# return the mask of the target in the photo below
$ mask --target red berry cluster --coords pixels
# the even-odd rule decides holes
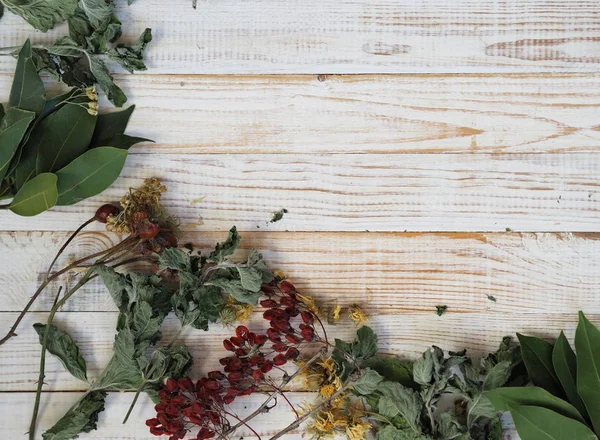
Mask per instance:
[[[156,405],[157,417],[147,421],[151,433],[158,436],[169,435],[169,440],[183,439],[194,427],[200,427],[195,439],[206,440],[224,432],[229,428],[226,406],[231,404],[238,396],[250,395],[265,385],[275,389],[266,376],[270,371],[298,358],[302,344],[315,341],[318,337],[314,328],[315,315],[299,297],[293,285],[286,281],[279,283],[274,281],[261,287],[267,298],[259,303],[267,309],[262,316],[271,324],[265,334],[250,332],[246,326],[238,326],[235,331],[235,335],[223,341],[224,348],[228,351],[233,352],[231,356],[219,359],[224,371],[213,371],[195,383],[187,378],[177,381],[170,379],[159,393],[160,403]]]

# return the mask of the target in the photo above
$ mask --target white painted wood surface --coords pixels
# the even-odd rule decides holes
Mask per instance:
[[[148,25],[156,36],[148,50],[148,72],[116,77],[136,108],[130,132],[157,141],[134,148],[121,178],[105,195],[28,220],[0,212],[0,331],[7,329],[43,275],[44,269],[68,233],[91,215],[100,203],[115,200],[144,177],[159,176],[170,186],[165,205],[183,219],[184,239],[204,249],[214,245],[234,223],[243,233],[242,253],[253,246],[262,250],[273,269],[282,269],[301,289],[325,301],[365,302],[385,353],[413,358],[433,342],[447,349],[470,348],[476,355],[493,349],[503,335],[521,331],[547,337],[563,329],[572,337],[577,310],[583,309],[599,322],[600,195],[598,191],[600,122],[600,10],[596,1],[413,0],[401,3],[382,0],[200,0],[195,12],[189,0],[138,0],[129,8],[120,0],[117,10],[129,40],[134,38]],[[24,322],[17,337],[0,349],[0,437],[20,439],[28,427],[40,347],[30,324],[45,319],[50,300],[46,296]],[[74,333],[94,375],[109,359],[116,313],[101,285],[93,283],[59,313],[57,322]],[[119,422],[132,395],[111,394],[98,431],[80,437],[84,439],[151,439],[142,421],[153,413],[150,403],[142,402],[125,428]],[[67,375],[51,357],[41,415],[41,429],[51,426],[78,397],[83,385]],[[8,12],[0,22],[0,46],[20,45],[27,36],[37,43],[51,43],[65,27],[42,35]],[[225,330],[215,327],[209,333],[184,335],[194,353],[216,353],[194,365],[196,375],[213,368]],[[77,240],[68,256],[81,255],[115,242],[116,237],[93,228]],[[15,60],[0,56],[0,101],[6,100]],[[257,424],[261,434],[270,435],[292,415],[285,408]],[[290,210],[279,223],[267,224],[272,213],[284,207]],[[354,329],[346,325],[331,329],[331,336],[348,337]],[[434,307],[446,303],[449,312],[437,318]],[[304,393],[291,393],[294,403],[308,398]],[[300,440],[298,431],[285,439]],[[169,319],[167,334],[176,329]]]

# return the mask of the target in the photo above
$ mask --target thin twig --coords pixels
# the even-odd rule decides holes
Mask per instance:
[[[247,422],[241,419],[237,416],[236,415],[225,410],[223,410],[224,413],[230,416],[239,421],[242,425],[247,427],[258,439],[259,440],[261,440],[261,436],[249,425],[248,426]]]
[[[69,237],[61,247],[50,264],[46,273],[46,280],[49,277],[53,267],[58,259],[62,254],[67,247],[78,234],[87,226],[96,220],[94,216],[79,226]]]

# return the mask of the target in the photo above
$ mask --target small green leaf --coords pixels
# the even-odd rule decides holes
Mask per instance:
[[[572,419],[566,417],[546,408],[533,406],[514,406],[509,409],[512,416],[518,433],[522,440],[597,440],[596,435],[585,425]]]
[[[90,55],[89,58],[91,72],[94,76],[98,84],[106,94],[110,102],[111,102],[118,107],[122,107],[127,100],[127,98],[122,90],[114,83],[114,79],[110,74],[106,65],[105,62],[96,55]]]
[[[246,268],[237,266],[237,270],[240,277],[240,281],[244,289],[254,292],[260,291],[262,284],[262,273],[254,268]]]
[[[30,125],[35,118],[35,113],[14,107],[9,107],[6,112],[5,116],[0,124],[0,181],[4,179],[13,158]]]
[[[426,386],[430,384],[433,377],[434,367],[433,354],[430,348],[427,351],[423,353],[422,357],[415,361],[413,365],[413,377],[416,383]]]
[[[518,406],[522,405],[537,406],[546,408],[568,417],[579,421],[585,423],[584,419],[574,406],[563,400],[551,394],[542,388],[538,387],[506,387],[484,392],[485,395],[499,411],[508,411],[511,406]]]
[[[241,238],[237,232],[235,225],[229,232],[227,240],[223,242],[217,244],[214,251],[208,256],[208,261],[213,262],[221,262],[227,257],[234,253],[238,246],[241,240]]]
[[[376,371],[383,376],[385,380],[392,382],[397,382],[409,388],[418,389],[418,385],[413,380],[412,366],[410,364],[406,364],[396,358],[390,357],[384,357],[374,356],[360,363],[362,368],[370,368]]]
[[[45,102],[45,89],[34,63],[33,64],[31,45],[28,39],[21,49],[19,53],[17,65],[9,99],[9,106],[36,113],[40,113],[44,106]]]
[[[403,417],[414,432],[420,435],[421,431],[419,419],[424,405],[418,393],[397,383],[387,382],[382,382],[379,386],[378,390],[382,395],[379,401],[378,408],[378,412],[385,417],[393,418],[399,415]]]
[[[107,55],[131,73],[135,71],[142,71],[147,69],[147,68],[143,60],[144,56],[144,52],[147,45],[152,39],[151,29],[147,28],[144,31],[132,46],[128,47],[122,44],[119,44],[107,52]]]
[[[552,361],[553,345],[539,338],[527,336],[517,333],[518,338],[521,345],[521,353],[531,379],[534,384],[545,389],[551,393],[561,398],[564,398],[564,393],[556,375]]]
[[[484,381],[483,388],[485,390],[490,390],[504,386],[510,377],[512,370],[512,365],[510,361],[502,361],[495,365],[488,373]]]
[[[83,381],[87,381],[87,369],[85,359],[80,355],[78,346],[74,341],[69,334],[59,329],[53,323],[49,330],[46,348],[49,352],[58,358],[66,369],[75,377]],[[44,333],[47,326],[43,324],[37,323],[33,325],[40,338],[40,343],[42,343]]]
[[[49,173],[42,173],[26,183],[17,193],[10,204],[9,209],[15,213],[22,216],[34,216],[49,209],[55,205],[58,198],[57,183],[57,178],[55,174]]]
[[[579,322],[576,331],[575,340],[575,344],[577,356],[577,390],[586,408],[594,428],[596,432],[600,432],[600,330],[586,318],[583,312],[579,312]]]
[[[192,268],[191,255],[178,248],[166,248],[159,254],[159,258],[158,262],[160,271],[167,269],[191,272]]]
[[[80,6],[87,17],[91,25],[95,28],[100,28],[106,25],[109,20],[110,21],[114,8],[114,3],[108,3],[104,0],[80,0]]]
[[[104,409],[105,400],[107,393],[103,391],[90,391],[78,402],[51,428],[42,435],[43,440],[69,440],[77,437],[81,433],[86,433],[91,431],[97,429],[98,416]]]
[[[105,142],[109,139],[111,139],[118,135],[123,135],[125,131],[132,113],[135,109],[135,105],[133,105],[124,110],[99,115],[90,144],[90,148],[105,146]]]
[[[2,0],[2,2],[7,9],[26,20],[32,26],[40,31],[45,32],[55,27],[56,24],[62,22],[72,15],[77,5],[78,0]]]
[[[76,105],[65,105],[42,121],[39,126],[42,148],[39,149],[36,164],[36,170],[38,174],[44,172],[54,172],[64,167],[87,150],[95,127],[97,117],[89,114],[86,108]]]
[[[571,404],[576,407],[583,416],[587,418],[587,412],[582,400],[577,391],[577,360],[576,356],[562,330],[555,344],[552,357],[556,374]]]
[[[128,153],[127,151],[111,147],[99,147],[88,151],[57,172],[58,182],[58,205],[70,205],[78,202],[86,198],[99,194],[110,186],[118,177],[124,165]]]
[[[354,391],[360,395],[368,395],[374,393],[378,389],[378,385],[382,382],[383,378],[380,374],[375,371],[368,368],[364,368],[366,369],[361,370],[361,374],[357,380],[352,384]]]

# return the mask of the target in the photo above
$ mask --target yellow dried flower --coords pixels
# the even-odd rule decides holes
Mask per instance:
[[[322,367],[326,374],[328,378],[329,377],[335,374],[336,369],[336,365],[334,360],[331,358],[327,358],[321,357],[320,361],[316,363],[318,364],[317,365]]]
[[[358,304],[352,304],[349,308],[349,318],[359,327],[366,325],[369,319],[367,315]]]
[[[254,309],[254,307],[250,305],[242,305],[244,306],[239,306],[239,307],[236,313],[236,320],[240,322],[244,322],[248,320],[250,317]]]
[[[95,87],[89,87],[85,89],[85,93],[88,98],[89,99],[93,101],[98,101],[98,95]]]
[[[322,397],[327,399],[333,396],[337,390],[333,384],[325,384],[320,387],[319,392],[319,393]]]
[[[371,425],[367,423],[355,423],[347,426],[345,431],[348,440],[366,440],[366,434],[371,430]]]
[[[319,315],[319,308],[312,297],[311,296],[303,295],[299,293],[296,293],[296,297],[313,313],[316,315]]]
[[[284,280],[286,277],[283,271],[279,270],[275,270],[273,271],[273,275],[276,279],[280,280]]]
[[[328,322],[330,325],[334,325],[338,323],[340,321],[342,308],[339,304],[334,304],[336,305],[331,306],[328,312],[327,317]]]

